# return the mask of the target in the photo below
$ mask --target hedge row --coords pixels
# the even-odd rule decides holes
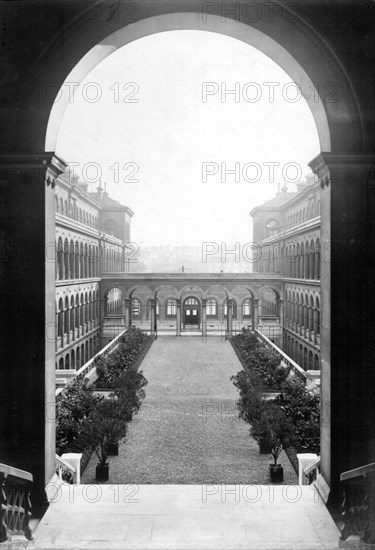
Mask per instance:
[[[320,399],[318,395],[310,393],[306,388],[303,381],[298,377],[290,377],[288,368],[280,365],[280,358],[277,353],[269,349],[259,340],[257,336],[248,329],[243,329],[242,333],[235,336],[230,340],[244,368],[232,379],[234,383],[240,390],[240,398],[239,407],[242,418],[251,424],[252,419],[256,413],[255,409],[259,406],[260,395],[265,388],[282,390],[275,402],[284,413],[293,428],[293,437],[289,439],[289,444],[285,449],[295,467],[296,463],[295,454],[302,452],[320,453]]]
[[[137,329],[131,327],[119,341],[118,347],[111,353],[106,354],[96,360],[97,372],[99,376],[95,385],[89,385],[87,380],[75,380],[65,388],[63,392],[58,396],[56,406],[56,451],[59,455],[69,452],[82,452],[81,472],[83,472],[91,456],[93,449],[88,448],[86,440],[82,432],[82,426],[87,425],[99,409],[102,409],[104,400],[110,401],[103,396],[95,393],[97,383],[105,385],[113,390],[110,398],[121,402],[122,415],[125,422],[130,421],[139,408],[145,395],[144,386],[148,383],[142,373],[137,371],[153,340]]]

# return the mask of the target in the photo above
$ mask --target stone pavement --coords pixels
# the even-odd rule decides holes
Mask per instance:
[[[140,367],[149,383],[145,388],[146,396],[139,412],[129,424],[126,439],[121,442],[119,456],[110,458],[110,484],[180,484],[223,483],[268,484],[269,455],[261,455],[256,442],[250,437],[248,424],[239,420],[236,405],[239,395],[230,378],[242,368],[229,342],[216,337],[208,338],[206,342],[194,337],[165,337],[154,342]],[[297,484],[297,477],[286,455],[282,453],[280,460],[284,468],[284,484]],[[95,467],[97,460],[94,454],[82,478],[82,483],[95,483]]]
[[[309,486],[254,486],[147,485],[130,487],[110,485],[88,485],[73,486],[63,485],[55,502],[51,504],[35,533],[35,541],[28,544],[28,548],[42,550],[135,550],[139,549],[162,550],[263,550],[326,550],[338,548],[339,532],[323,503]]]

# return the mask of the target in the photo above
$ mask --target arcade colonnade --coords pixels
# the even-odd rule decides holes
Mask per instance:
[[[257,329],[261,319],[269,319],[282,325],[284,316],[283,303],[283,285],[276,275],[268,283],[266,278],[253,275],[251,281],[246,281],[246,276],[238,277],[229,274],[205,276],[194,275],[189,278],[181,274],[165,275],[161,274],[127,275],[121,278],[111,280],[109,275],[101,284],[102,318],[123,317],[126,327],[135,324],[143,326],[149,324],[150,330],[155,331],[158,325],[175,324],[177,335],[187,325],[191,326],[196,325],[205,335],[208,325],[223,329],[231,333],[245,324]],[[114,292],[120,297],[115,310],[110,311],[111,296]]]

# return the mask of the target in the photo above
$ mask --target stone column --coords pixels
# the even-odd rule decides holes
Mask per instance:
[[[375,156],[363,154],[357,155],[322,153],[311,161],[310,166],[319,179],[321,187],[321,409],[321,472],[331,488],[330,501],[341,500],[341,490],[339,482],[340,473],[373,461],[373,451],[375,444],[375,424],[373,420],[373,403],[375,392],[375,315],[375,296],[373,285],[375,278],[375,225],[374,221],[375,201]]]
[[[33,505],[48,506],[44,487],[51,479],[55,470],[55,262],[55,179],[66,169],[66,164],[53,153],[0,154],[1,164],[0,186],[1,196],[0,236],[2,255],[2,280],[0,295],[0,330],[3,343],[0,347],[0,399],[2,411],[0,418],[0,446],[2,450],[2,462],[29,472],[34,476]]]
[[[251,303],[251,307],[252,311],[251,310],[252,324],[252,330],[254,330],[258,329],[259,319],[259,313],[258,309],[259,301],[258,299],[252,299]]]
[[[176,336],[181,336],[181,299],[176,299]]]
[[[207,309],[206,311],[207,304],[207,300],[206,298],[202,298],[202,336],[205,337],[207,336]]]
[[[151,316],[150,314],[151,323],[150,328],[152,333],[156,332],[157,328],[156,323],[156,299],[152,298],[150,300],[150,310]]]
[[[228,299],[227,302],[227,332],[229,336],[231,335],[232,331],[232,315],[233,301],[232,299]]]
[[[125,324],[127,328],[131,326],[132,323],[131,300],[130,298],[125,298],[124,303],[125,301]]]

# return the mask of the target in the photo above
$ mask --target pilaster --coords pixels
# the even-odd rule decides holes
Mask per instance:
[[[375,225],[374,221],[375,199],[375,155],[343,155],[323,153],[311,161],[310,166],[319,179],[322,190],[321,199],[321,388],[321,462],[323,475],[330,486],[333,500],[340,493],[339,484],[340,473],[358,467],[375,460],[375,426],[372,420],[375,388],[375,318],[373,313],[375,304],[374,282],[375,270]]]
[[[0,350],[1,388],[1,446],[3,450],[3,460],[16,467],[31,472],[34,478],[33,501],[36,505],[45,505],[45,485],[50,481],[55,469],[55,324],[55,179],[65,170],[66,164],[52,152],[29,154],[8,154],[0,156],[1,168],[0,182],[2,211],[1,218],[1,247],[3,255],[2,272],[0,325],[2,345]]]

